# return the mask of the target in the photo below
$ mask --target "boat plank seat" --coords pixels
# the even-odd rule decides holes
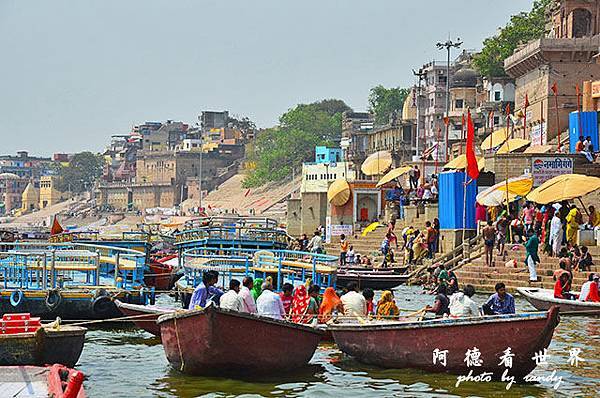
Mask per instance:
[[[137,265],[136,261],[130,259],[122,258],[120,259],[119,260],[119,269],[121,270],[125,270],[132,271],[136,269]],[[104,256],[100,256],[100,259],[101,263],[115,265],[116,263],[116,258],[114,257]]]
[[[280,271],[285,274],[291,274],[295,272],[292,270],[286,269],[282,269],[280,270],[276,267],[251,267],[250,269],[253,271],[267,273],[277,273]]]
[[[223,267],[216,268],[215,266],[205,265],[189,265],[185,267],[186,269],[203,270],[208,271],[217,269],[219,272],[232,273],[236,274],[241,273],[245,273],[246,270],[245,266],[244,268],[240,267],[233,267],[221,268]]]
[[[312,270],[314,265],[304,262],[287,260],[283,260],[281,264],[290,267],[299,268],[307,270]],[[331,274],[335,273],[337,271],[335,267],[320,265],[316,265],[316,270],[318,273]]]

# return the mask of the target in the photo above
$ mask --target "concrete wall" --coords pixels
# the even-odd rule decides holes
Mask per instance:
[[[301,203],[301,199],[288,199],[287,204],[287,231],[289,235],[296,237],[302,235]]]
[[[327,193],[303,193],[301,196],[301,216],[302,224],[301,233],[311,234],[316,230],[319,225],[325,225],[326,220],[328,203],[327,202]]]

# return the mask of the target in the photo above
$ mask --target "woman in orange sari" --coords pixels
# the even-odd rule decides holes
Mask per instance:
[[[399,310],[393,298],[393,295],[391,291],[387,290],[388,291],[384,291],[377,305],[377,320],[384,319],[397,319],[399,315]]]
[[[323,295],[323,299],[321,305],[319,309],[319,320],[321,323],[325,323],[331,320],[333,311],[337,309],[339,313],[343,313],[343,307],[342,303],[340,299],[336,293],[334,287],[327,287]]]

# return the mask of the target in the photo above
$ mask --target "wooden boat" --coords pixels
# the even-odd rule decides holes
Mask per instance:
[[[186,311],[163,315],[158,320],[161,330],[161,338],[168,361],[176,369],[186,374],[199,375],[216,375],[233,374],[239,376],[254,374],[278,374],[307,365],[315,351],[323,334],[320,330],[307,326],[255,315],[220,309],[213,306],[209,306],[202,310]]]
[[[369,288],[376,290],[387,290],[392,289],[407,282],[409,278],[409,274],[398,274],[392,271],[378,270],[354,271],[337,271],[337,286],[344,287],[351,282],[356,282],[359,286],[360,289]]]
[[[170,260],[177,259],[177,254],[159,257],[157,256],[150,256],[150,260],[148,263],[148,271],[143,278],[146,285],[154,287],[158,290],[169,290],[173,288],[176,279],[176,271]]]
[[[84,376],[81,372],[70,369],[62,365],[55,364],[55,365],[45,367],[31,366],[4,366],[0,367],[0,389],[3,397],[23,398],[28,397],[79,398],[85,398],[86,396],[84,388],[82,384]]]
[[[517,291],[532,305],[539,310],[548,310],[551,306],[556,306],[560,307],[561,314],[566,315],[600,315],[600,303],[590,302],[586,302],[575,300],[570,300],[554,298],[554,294],[553,290],[536,288],[517,288]]]
[[[32,365],[39,366],[57,363],[71,367],[75,366],[83,350],[86,328],[64,325],[57,328],[47,327],[42,327],[33,332],[29,332],[9,334],[0,334],[0,366]]]
[[[493,379],[500,379],[506,367],[499,365],[501,356],[509,346],[514,356],[509,374],[520,380],[534,369],[537,364],[531,359],[535,354],[549,345],[555,328],[559,321],[559,307],[552,307],[549,312],[491,316],[472,318],[440,319],[417,322],[384,322],[363,324],[333,324],[329,327],[340,350],[361,362],[385,368],[413,368],[433,372],[442,372],[466,375],[472,370],[475,376],[485,372],[491,372]],[[467,350],[479,349],[482,367],[467,367],[465,360]],[[446,366],[432,361],[436,350],[447,350]]]
[[[115,304],[123,315],[129,317],[134,317],[131,321],[138,327],[156,336],[160,336],[160,328],[157,322],[159,316],[170,313],[176,310],[154,306],[148,306],[125,303],[115,299]]]

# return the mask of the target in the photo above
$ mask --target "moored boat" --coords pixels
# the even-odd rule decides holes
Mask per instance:
[[[579,301],[580,300],[555,299],[553,290],[536,288],[524,288],[517,288],[517,291],[533,306],[537,309],[543,311],[548,309],[553,306],[559,306],[562,315],[600,315],[600,303]]]
[[[173,312],[176,310],[154,306],[148,306],[125,303],[115,299],[115,304],[124,316],[131,317],[131,321],[138,327],[156,336],[160,336],[160,328],[157,322],[159,316]]]
[[[0,386],[3,397],[12,397],[16,398],[25,397],[86,398],[85,390],[82,384],[84,376],[80,371],[77,371],[58,364],[44,367],[36,366],[4,366],[0,367]]]
[[[392,271],[377,271],[371,270],[363,271],[354,270],[350,271],[338,271],[337,276],[337,286],[343,287],[352,282],[356,282],[360,289],[369,288],[376,290],[385,290],[392,289],[406,283],[409,278],[409,274],[399,274]]]
[[[477,375],[489,371],[494,379],[500,379],[506,368],[499,363],[509,347],[512,355],[512,368],[508,369],[508,374],[520,380],[536,367],[536,363],[533,359],[534,355],[549,345],[555,328],[559,321],[559,307],[553,307],[546,313],[533,313],[466,318],[429,320],[420,322],[386,322],[362,324],[333,324],[329,327],[340,350],[361,362],[385,368],[413,368],[433,372],[439,372],[466,375],[472,370]],[[467,355],[474,352],[474,357],[481,360],[480,366],[468,367]],[[445,360],[435,360],[437,353],[445,356]]]
[[[83,350],[86,328],[66,325],[55,326],[45,325],[39,326],[39,320],[31,319],[28,314],[12,314],[2,320],[2,334],[0,334],[0,366],[10,366],[27,365],[42,366],[46,364],[59,363],[71,367],[75,366]],[[9,326],[15,324],[20,326]]]
[[[161,330],[161,338],[168,361],[176,369],[186,374],[199,375],[219,375],[228,374],[241,375],[279,373],[296,369],[308,364],[324,332],[311,327],[265,317],[230,311],[209,306],[202,310],[186,311],[163,315],[158,320]]]

